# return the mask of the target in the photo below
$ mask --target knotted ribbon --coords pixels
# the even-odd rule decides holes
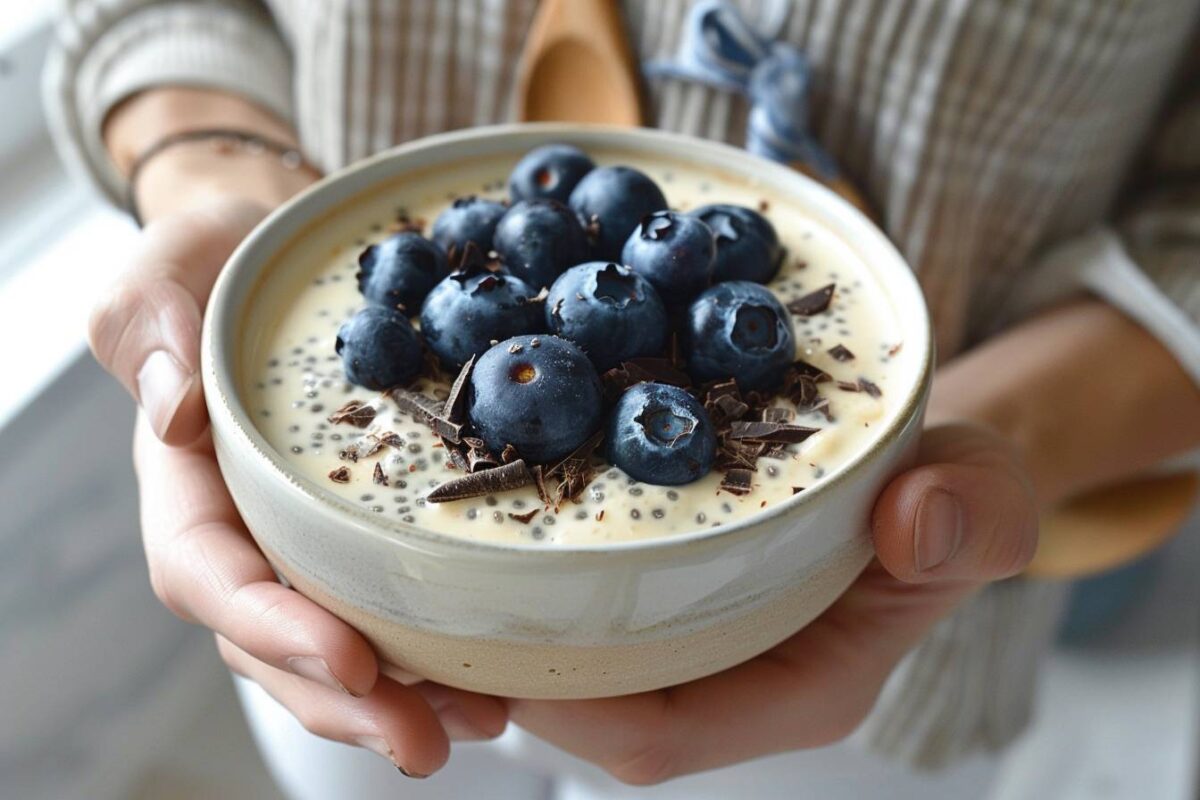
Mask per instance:
[[[807,59],[792,45],[763,36],[750,26],[735,7],[725,0],[702,0],[692,6],[685,24],[680,48],[675,60],[649,62],[643,67],[647,77],[674,77],[745,95],[751,105],[746,134],[746,148],[753,153],[776,161],[802,165],[824,181],[834,181],[839,177],[836,163],[810,132],[808,124],[808,96],[811,72]]]

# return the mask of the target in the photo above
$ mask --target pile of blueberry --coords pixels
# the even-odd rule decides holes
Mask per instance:
[[[659,187],[641,171],[625,166],[597,166],[579,149],[557,143],[532,150],[516,166],[507,182],[511,204],[469,196],[455,200],[434,221],[429,238],[408,229],[366,249],[360,257],[359,288],[369,304],[341,326],[335,343],[348,380],[371,390],[385,390],[410,384],[426,364],[422,342],[445,370],[457,371],[474,358],[466,400],[467,422],[494,454],[511,447],[528,464],[549,464],[566,458],[603,428],[608,460],[638,480],[661,485],[686,484],[704,475],[713,467],[718,438],[705,407],[685,387],[644,381],[606,398],[602,374],[641,359],[662,359],[677,342],[681,361],[696,386],[733,379],[744,392],[771,392],[796,358],[790,313],[763,284],[776,275],[785,254],[773,227],[759,212],[736,205],[709,205],[685,214],[670,210]],[[419,315],[420,332],[409,322]]]

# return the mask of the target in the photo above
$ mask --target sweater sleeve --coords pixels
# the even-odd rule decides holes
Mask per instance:
[[[238,94],[265,107],[285,120],[291,120],[293,99],[290,55],[267,10],[256,0],[60,0],[59,17],[43,80],[44,99],[53,139],[68,167],[88,179],[117,203],[124,194],[124,181],[112,163],[101,136],[106,115],[123,100],[147,88],[168,84],[219,89]]]
[[[1097,295],[1135,320],[1173,353],[1181,367],[1200,385],[1200,55],[1200,37],[1191,48],[1192,60],[1180,71],[1180,90],[1150,137],[1125,199],[1110,224],[1099,226],[1053,248],[1040,261],[1004,316],[1013,321],[1048,303],[1082,290]]]

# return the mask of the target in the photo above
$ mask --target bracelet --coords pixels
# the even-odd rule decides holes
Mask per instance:
[[[217,152],[230,152],[219,145],[223,141],[227,147],[230,143],[251,156],[269,153],[278,157],[282,166],[291,171],[306,169],[317,175],[322,174],[296,147],[252,132],[234,129],[200,129],[171,134],[153,144],[137,157],[131,166],[127,182],[126,207],[138,226],[144,226],[136,195],[137,180],[146,165],[159,155],[179,145],[207,141],[218,143]]]

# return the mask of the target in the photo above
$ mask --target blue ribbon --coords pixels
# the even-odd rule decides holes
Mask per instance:
[[[746,148],[753,153],[781,162],[804,164],[825,181],[838,176],[837,165],[808,129],[808,94],[811,71],[807,59],[792,45],[763,36],[753,29],[727,0],[701,0],[693,5],[686,20],[679,52],[674,61],[648,62],[643,69],[648,78],[669,77],[692,81],[744,95],[751,105],[746,134]]]

